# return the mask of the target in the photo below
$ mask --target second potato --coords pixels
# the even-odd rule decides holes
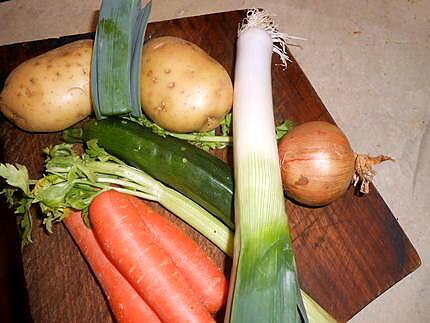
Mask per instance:
[[[179,38],[167,36],[153,39],[144,45],[142,56],[141,97],[142,108],[145,114],[162,128],[176,132],[208,131],[217,127],[231,109],[233,98],[233,87],[231,79],[224,67],[195,44]]]

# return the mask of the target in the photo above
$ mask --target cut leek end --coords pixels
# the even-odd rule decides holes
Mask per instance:
[[[93,50],[91,83],[92,97],[96,118],[100,119],[110,116],[131,114],[136,117],[143,116],[140,104],[140,70],[143,39],[151,8],[151,1],[142,8],[140,0],[103,0],[102,2]]]
[[[303,301],[306,311],[308,317],[309,323],[334,323],[339,322],[335,319],[317,303],[307,294],[302,290],[301,291]]]

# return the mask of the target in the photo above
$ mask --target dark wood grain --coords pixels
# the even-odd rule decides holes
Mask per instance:
[[[286,207],[289,218],[302,288],[340,321],[346,321],[379,295],[419,266],[420,260],[415,250],[378,192],[373,186],[371,193],[361,197],[356,196],[352,188],[340,199],[325,208],[306,208],[286,199]],[[33,232],[34,244],[24,250],[20,258],[15,227],[10,225],[0,226],[0,236],[4,237],[8,231],[8,243],[12,245],[13,254],[0,249],[5,268],[23,268],[24,275],[3,271],[18,282],[21,292],[12,294],[4,280],[0,280],[0,300],[6,300],[10,296],[25,309],[28,303],[33,322],[112,322],[112,317],[102,292],[87,265],[65,229],[61,225],[57,225],[53,234],[49,235],[37,226]],[[196,43],[224,65],[233,77],[236,31],[243,12],[225,13],[154,23],[148,27],[147,38],[168,35],[178,36]],[[275,58],[273,66],[273,96],[277,121],[287,118],[299,122],[314,120],[334,122],[297,63],[291,63],[287,71],[281,70]],[[58,134],[31,134],[22,132],[3,119],[0,127],[1,161],[25,164],[34,178],[41,175],[43,162],[41,148],[60,141]],[[0,47],[0,81],[3,82],[11,70],[24,60],[78,38],[91,38],[93,34]],[[228,275],[232,262],[203,237],[166,211],[160,209],[163,213],[178,224],[206,249],[208,253]],[[14,317],[14,311],[0,307],[0,316],[15,322],[31,321],[29,316]],[[232,155],[230,149],[216,152],[217,156],[231,163]],[[1,204],[2,213],[12,218],[12,213]]]

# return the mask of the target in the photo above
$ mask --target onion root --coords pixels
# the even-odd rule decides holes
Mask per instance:
[[[370,156],[366,154],[355,154],[355,172],[352,179],[352,186],[356,187],[360,185],[359,189],[360,193],[367,194],[370,190],[370,185],[376,173],[373,169],[373,165],[374,166],[388,160],[394,161],[395,160],[391,157],[383,155],[375,156]]]

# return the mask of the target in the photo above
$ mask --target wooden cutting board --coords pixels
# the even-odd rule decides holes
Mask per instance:
[[[373,186],[370,194],[358,197],[351,188],[344,197],[328,206],[319,208],[306,208],[287,200],[286,205],[293,237],[301,287],[338,320],[346,321],[379,295],[418,267],[420,260],[415,250],[378,192]],[[21,256],[12,214],[1,201],[0,246],[0,263],[3,269],[0,274],[0,315],[4,322],[24,322],[32,320],[36,322],[112,322],[112,317],[102,292],[77,248],[62,225],[56,225],[54,234],[48,236],[39,226],[34,231],[34,244],[24,250]],[[148,25],[147,37],[167,35],[179,36],[196,43],[225,66],[233,78],[237,26],[245,12],[237,11],[155,23]],[[333,120],[296,62],[291,63],[286,71],[275,64],[280,62],[275,58],[273,63],[273,96],[277,122],[287,118],[299,123],[312,120]],[[34,178],[41,175],[44,159],[41,153],[43,147],[60,141],[58,134],[31,134],[20,131],[4,119],[0,124],[1,162],[25,164]],[[0,47],[0,86],[14,67],[24,60],[71,41],[82,38],[93,38],[91,34]],[[164,210],[165,215],[180,225],[200,243],[228,276],[231,263],[220,251],[200,235]],[[230,149],[216,152],[217,156],[231,163],[232,155]],[[219,313],[220,321],[224,313]]]

